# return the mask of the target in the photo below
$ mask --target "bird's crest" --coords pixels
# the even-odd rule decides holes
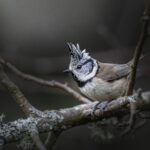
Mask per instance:
[[[90,54],[86,52],[86,49],[82,50],[81,50],[79,45],[78,42],[76,46],[72,43],[66,43],[68,44],[71,56],[73,59],[77,59],[73,61],[79,61],[81,59],[87,59],[92,58],[88,55]]]

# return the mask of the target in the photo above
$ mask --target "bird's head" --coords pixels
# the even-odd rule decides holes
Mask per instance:
[[[71,43],[67,43],[70,51],[70,62],[68,71],[72,73],[73,77],[75,77],[75,79],[81,82],[85,82],[89,80],[94,77],[97,71],[98,67],[96,60],[94,59],[90,56],[89,55],[86,51],[86,49],[82,50],[81,51],[80,47],[78,43],[75,47],[75,45]]]

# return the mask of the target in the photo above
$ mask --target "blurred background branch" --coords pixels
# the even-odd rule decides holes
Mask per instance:
[[[148,3],[145,7],[145,9],[143,13],[143,16],[141,18],[142,24],[141,31],[138,42],[137,43],[134,53],[132,63],[132,69],[129,82],[127,89],[127,95],[132,95],[134,88],[136,77],[137,69],[138,65],[142,52],[145,41],[147,36],[149,24],[150,10],[150,6],[149,1]]]

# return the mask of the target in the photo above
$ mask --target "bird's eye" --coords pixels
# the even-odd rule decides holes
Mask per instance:
[[[83,66],[79,65],[78,64],[77,69],[81,69],[82,67]]]

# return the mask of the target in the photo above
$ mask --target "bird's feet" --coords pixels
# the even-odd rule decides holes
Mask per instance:
[[[94,106],[92,115],[94,116],[98,116],[95,114],[97,114],[97,110],[99,110],[99,112],[102,112],[106,110],[104,109],[106,109],[109,102],[107,101],[102,101],[104,102],[99,102]]]

